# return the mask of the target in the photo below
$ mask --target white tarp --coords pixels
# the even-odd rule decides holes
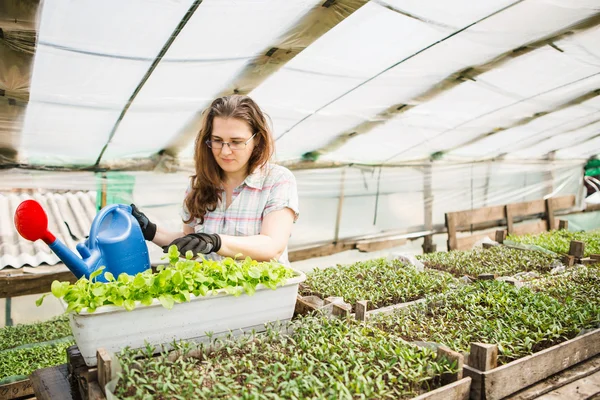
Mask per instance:
[[[600,88],[600,30],[598,26],[599,0],[494,0],[475,2],[466,0],[430,1],[404,0],[345,1],[213,0],[98,1],[90,0],[46,0],[40,5],[37,46],[34,57],[29,100],[19,140],[13,140],[21,163],[61,166],[92,166],[99,158],[102,165],[150,156],[165,148],[213,98],[223,92],[242,71],[277,43],[298,44],[317,26],[298,22],[329,7],[334,8],[323,34],[269,75],[249,93],[272,117],[279,161],[297,161],[306,153],[321,150],[321,160],[374,164],[426,160],[434,153],[443,153],[447,160],[470,161],[503,156],[514,159],[544,159],[550,151],[558,158],[583,159],[600,152],[593,125],[582,127],[575,121],[594,120],[598,102],[593,99],[564,107],[569,102]],[[190,159],[193,139],[189,138],[179,157]],[[373,126],[351,135],[358,126],[373,122]],[[343,133],[348,137],[332,147],[331,143]],[[574,131],[577,142],[566,139]],[[515,124],[530,117],[529,123]],[[522,50],[534,42],[534,48]]]

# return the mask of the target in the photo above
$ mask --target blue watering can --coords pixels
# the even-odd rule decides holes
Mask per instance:
[[[22,237],[31,241],[42,239],[73,273],[78,278],[84,276],[89,279],[90,275],[100,267],[105,266],[104,272],[110,272],[116,277],[122,273],[133,275],[150,268],[148,249],[138,222],[131,214],[131,207],[127,205],[117,204],[106,206],[96,215],[92,223],[89,236],[84,243],[79,243],[76,247],[81,257],[72,252],[68,247],[48,231],[48,218],[40,204],[34,200],[25,200],[16,208],[14,220],[17,230]],[[106,282],[104,273],[95,278],[99,281]]]

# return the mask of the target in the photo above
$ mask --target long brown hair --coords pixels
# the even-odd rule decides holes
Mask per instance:
[[[215,210],[221,197],[221,185],[225,177],[224,172],[218,165],[210,148],[206,145],[205,141],[210,139],[213,128],[214,117],[235,118],[247,122],[254,136],[255,145],[247,166],[247,174],[251,173],[258,167],[265,165],[271,157],[274,151],[274,145],[270,129],[265,115],[258,106],[250,97],[242,95],[231,95],[215,99],[210,106],[203,113],[201,128],[196,138],[194,155],[195,167],[195,175],[192,175],[191,190],[185,199],[185,204],[190,214],[187,224],[195,218],[200,218],[200,224],[204,224],[204,218],[207,212]]]

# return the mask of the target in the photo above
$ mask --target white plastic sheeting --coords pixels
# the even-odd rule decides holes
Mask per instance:
[[[517,162],[474,163],[470,165],[441,163],[418,165],[411,167],[354,167],[293,171],[298,183],[300,198],[300,217],[294,228],[290,243],[291,249],[310,244],[334,241],[338,229],[338,239],[363,236],[385,232],[414,232],[432,229],[425,226],[425,197],[428,192],[431,196],[433,226],[443,224],[445,212],[532,200],[552,196],[575,194],[581,199],[582,165],[576,162],[556,161],[551,163]],[[165,228],[172,230],[180,229],[182,225],[178,212],[187,186],[189,173],[166,174],[143,172],[127,172],[133,182],[131,199],[154,221]],[[114,182],[91,172],[56,172],[12,170],[5,173],[0,184],[0,192],[14,188],[66,190],[97,190],[102,182],[109,188]],[[343,191],[343,197],[340,222],[336,229],[339,198]],[[426,173],[430,173],[431,189],[426,188]]]
[[[6,154],[28,167],[105,167],[128,165],[134,168],[177,141],[180,160],[191,161],[193,136],[182,135],[214,97],[237,89],[250,94],[272,117],[278,160],[292,163],[308,155],[350,167],[294,171],[299,185],[301,215],[291,238],[290,247],[391,231],[422,231],[443,223],[444,212],[571,194],[581,197],[583,163],[600,152],[600,0],[318,0],[128,0],[43,0],[38,14],[37,43],[31,66],[22,54],[0,59],[0,89],[4,90],[0,111],[0,167]],[[132,199],[152,218],[170,230],[181,227],[178,213],[190,172],[173,173],[127,172],[135,181]],[[98,190],[99,183],[112,183],[100,173],[2,170],[0,189]],[[425,205],[433,204],[430,219]]]
[[[600,88],[600,3],[596,0],[494,0],[475,2],[466,0],[430,1],[405,0],[341,1],[215,0],[168,0],[142,1],[44,0],[39,14],[38,37],[25,122],[16,145],[20,163],[77,166],[103,165],[151,156],[175,141],[188,124],[216,96],[225,92],[246,68],[280,42],[291,46],[312,34],[306,16],[332,4],[352,10],[335,14],[317,38],[278,68],[257,72],[266,74],[250,94],[273,119],[278,161],[297,161],[306,153],[324,149],[323,160],[375,164],[427,160],[432,153],[443,153],[448,160],[472,161],[504,155],[518,159],[544,158],[552,150],[557,158],[584,159],[599,152],[593,131],[577,132],[582,147],[563,138],[580,127],[574,121],[596,111],[594,100],[564,108],[566,103]],[[192,153],[192,136],[179,157],[189,159]],[[353,135],[358,125],[374,124]],[[550,120],[563,126],[563,130],[549,126]],[[518,147],[529,140],[531,151]],[[335,139],[344,134],[347,138],[332,146]],[[538,138],[544,146],[536,149]],[[530,123],[517,123],[530,117]]]

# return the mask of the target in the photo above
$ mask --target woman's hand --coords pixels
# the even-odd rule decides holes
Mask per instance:
[[[157,228],[156,224],[152,223],[145,214],[138,210],[135,204],[131,204],[131,212],[133,216],[138,222],[141,228],[143,235],[146,240],[152,241],[156,234]]]
[[[214,252],[216,253],[221,247],[221,239],[218,234],[196,233],[192,233],[176,239],[168,245],[163,247],[163,251],[167,254],[168,248],[172,245],[176,245],[182,257],[190,249],[194,255],[199,253],[204,254],[208,254]]]

